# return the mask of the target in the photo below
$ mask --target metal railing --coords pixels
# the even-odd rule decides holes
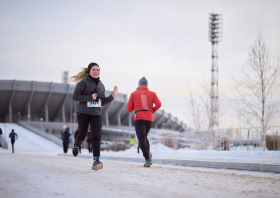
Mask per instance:
[[[213,150],[224,151],[228,150],[241,151],[263,150],[262,132],[265,131],[265,135],[266,149],[269,150],[280,151],[280,126],[268,126],[264,128],[260,127],[240,128],[224,129],[220,129],[208,131],[189,131],[181,133],[178,135],[168,135],[164,136],[159,134],[153,135],[148,136],[151,145],[155,144],[160,143],[168,147],[173,149],[186,148],[190,150]]]
[[[57,144],[60,146],[62,146],[62,142],[59,137],[56,137],[50,134],[44,132],[38,129],[37,128],[30,125],[25,122],[21,121],[18,121],[18,124],[23,127],[37,134],[38,135],[39,135]]]
[[[8,143],[6,139],[3,135],[0,135],[0,143],[2,148],[7,149],[8,149]]]
[[[77,129],[78,125],[77,123],[67,123],[55,122],[51,122],[29,121],[31,122],[25,121],[18,121],[18,124],[42,136],[45,135],[47,139],[51,140],[51,141],[55,140],[55,144],[56,143],[62,144],[62,139],[61,135],[62,133],[65,129],[67,127],[69,128],[72,135],[71,136],[69,140],[69,145],[73,148],[75,130]],[[128,128],[122,127],[114,127],[112,126],[108,127],[104,126],[103,128],[102,126],[102,140],[106,140],[124,142],[129,142],[131,136],[135,136],[135,132],[127,129]],[[87,139],[85,139],[82,144],[82,148],[87,148],[88,144],[86,140]],[[50,139],[50,137],[51,136],[54,138]]]

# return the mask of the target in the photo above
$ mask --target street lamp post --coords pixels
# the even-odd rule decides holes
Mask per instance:
[[[7,124],[5,122],[5,148],[9,149],[8,148],[8,141],[6,139],[6,128]]]
[[[66,126],[66,125],[63,125],[63,126],[65,132]]]
[[[6,128],[7,124],[5,122],[5,141],[6,139]]]
[[[41,124],[41,132],[42,130],[42,124],[43,118],[40,118]]]

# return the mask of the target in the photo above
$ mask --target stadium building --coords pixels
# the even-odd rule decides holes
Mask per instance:
[[[39,133],[43,132],[58,136],[60,135],[64,128],[69,127],[72,132],[77,128],[76,115],[78,102],[73,101],[72,97],[75,87],[74,85],[48,82],[25,81],[9,80],[0,80],[0,122],[4,123],[16,123]],[[126,107],[128,99],[128,95],[124,94],[118,93],[117,97],[110,103],[102,108],[103,120],[103,129],[102,139],[111,140],[116,139],[126,141],[128,141],[131,136],[135,134],[133,117],[134,113],[127,112]],[[186,125],[175,117],[163,110],[159,110],[154,115],[154,121],[152,126],[151,133],[157,133],[157,131],[166,130],[177,132],[182,132],[186,130]],[[113,92],[106,90],[104,95],[108,96]]]

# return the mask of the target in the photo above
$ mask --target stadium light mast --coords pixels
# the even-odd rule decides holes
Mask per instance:
[[[219,124],[218,119],[218,101],[219,97],[218,86],[218,42],[222,42],[222,15],[220,14],[212,14],[213,13],[209,14],[209,16],[210,21],[209,22],[209,40],[212,44],[212,65],[211,70],[212,74],[211,79],[210,102],[211,102],[210,117],[210,129],[213,130],[214,128],[218,128]]]
[[[67,71],[63,71],[62,76],[62,83],[64,84],[68,84],[69,74],[69,72]]]

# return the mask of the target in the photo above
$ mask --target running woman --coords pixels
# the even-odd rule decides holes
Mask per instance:
[[[130,96],[129,101],[127,105],[127,111],[132,113],[133,109],[135,113],[134,117],[136,134],[139,141],[139,144],[142,151],[143,155],[145,158],[145,162],[144,167],[150,167],[152,164],[152,155],[150,152],[150,146],[147,137],[153,121],[154,121],[154,117],[153,113],[157,111],[161,106],[161,102],[158,98],[155,92],[153,92],[148,89],[148,82],[147,80],[144,76],[143,78],[139,80],[139,85],[137,89]]]
[[[79,133],[76,138],[72,152],[75,157],[78,155],[78,151],[79,147],[87,136],[89,123],[91,127],[92,140],[93,158],[94,162],[92,166],[92,170],[98,170],[103,168],[103,164],[99,161],[100,153],[101,134],[102,122],[102,112],[101,107],[109,103],[114,100],[118,93],[117,86],[114,86],[113,94],[108,97],[105,97],[105,88],[100,79],[100,68],[98,64],[94,62],[92,62],[85,68],[75,76],[70,77],[77,83],[73,95],[73,100],[79,101],[77,113],[77,117],[79,128]]]

